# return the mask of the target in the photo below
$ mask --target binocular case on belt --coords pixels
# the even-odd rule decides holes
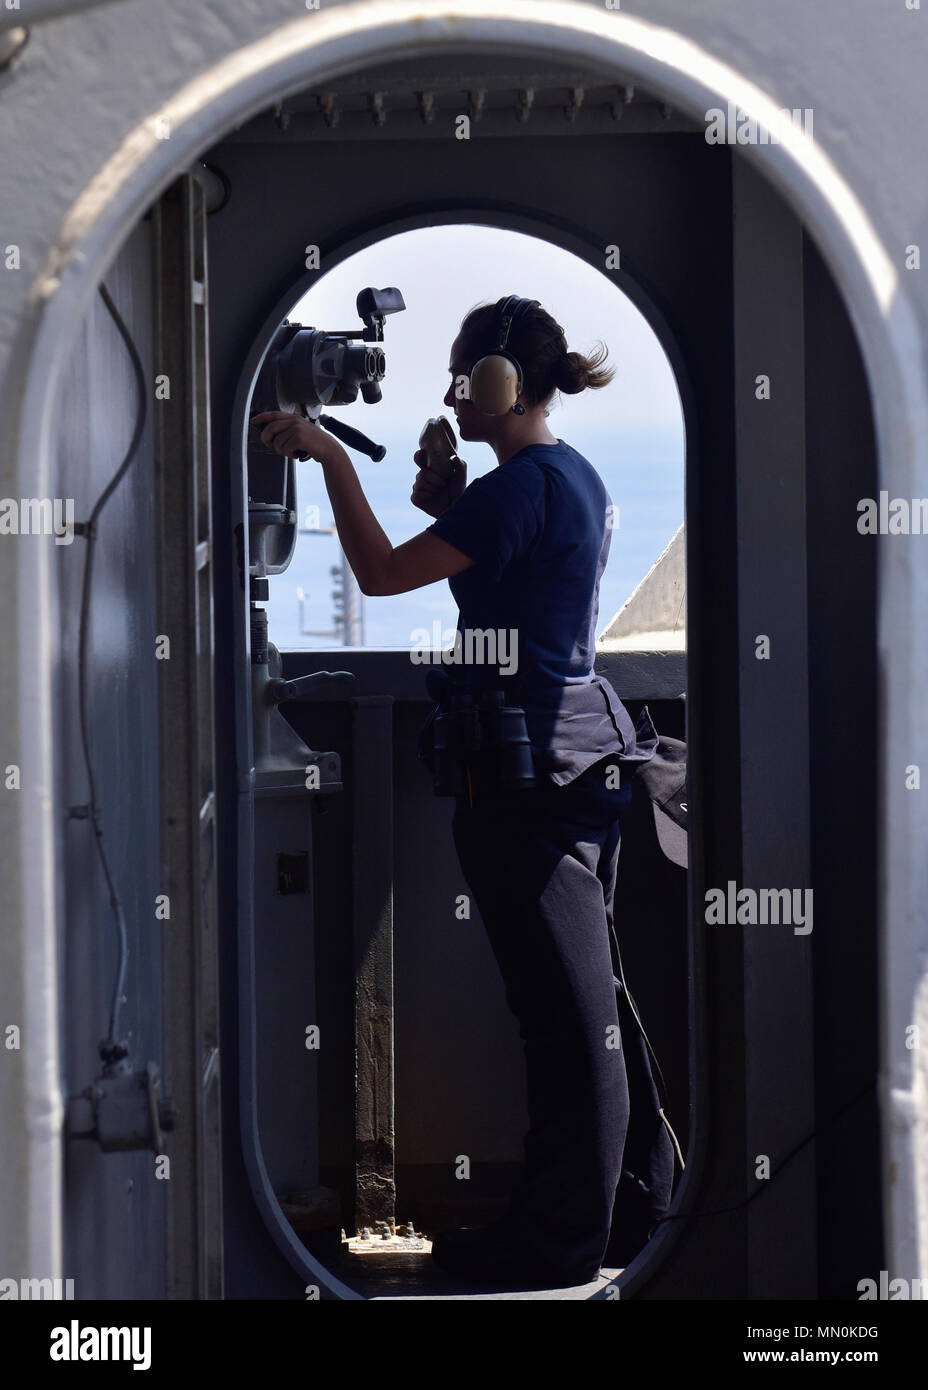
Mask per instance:
[[[532,750],[523,709],[506,705],[504,692],[497,690],[452,690],[430,723],[431,744],[429,762],[433,776],[434,792],[439,795],[467,795],[475,790],[502,792],[534,787],[536,783]]]

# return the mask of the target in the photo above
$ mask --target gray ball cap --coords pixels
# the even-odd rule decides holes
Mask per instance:
[[[652,758],[640,765],[637,775],[644,785],[652,802],[656,831],[662,850],[671,861],[686,869],[688,863],[687,846],[688,801],[686,779],[686,744],[679,740],[661,735]]]

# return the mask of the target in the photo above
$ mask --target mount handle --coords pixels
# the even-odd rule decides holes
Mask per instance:
[[[356,674],[346,671],[331,672],[323,671],[288,680],[278,677],[268,680],[266,688],[267,703],[276,705],[289,700],[301,699],[312,693],[325,688],[341,688],[354,682]]]
[[[369,456],[373,461],[380,462],[385,456],[387,451],[385,446],[376,444],[359,431],[329,415],[319,414],[316,418],[318,423],[350,447]],[[301,461],[305,461],[309,456],[305,453],[300,453],[294,456]]]

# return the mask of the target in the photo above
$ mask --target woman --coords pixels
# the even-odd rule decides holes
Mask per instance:
[[[645,709],[636,727],[609,683],[593,673],[599,583],[610,547],[612,504],[593,466],[547,428],[547,408],[557,391],[573,394],[607,385],[615,372],[602,366],[606,353],[588,358],[568,350],[563,330],[537,302],[512,296],[468,313],[451,350],[446,406],[454,409],[461,439],[490,443],[499,466],[467,486],[465,465],[446,482],[427,469],[421,450],[411,501],[436,521],[395,549],[375,520],[347,454],[332,436],[305,420],[275,412],[258,415],[263,440],[285,456],[305,451],[321,463],[341,545],[365,595],[394,595],[448,578],[460,611],[459,632],[497,633],[504,660],[455,668],[438,695],[447,709],[452,691],[503,690],[506,705],[524,710],[536,782],[515,788],[463,753],[467,791],[457,799],[452,827],[461,867],[482,916],[524,1044],[529,1118],[524,1171],[505,1216],[490,1226],[440,1233],[432,1249],[441,1268],[481,1280],[536,1279],[555,1286],[594,1279],[606,1252],[613,1216],[626,1220],[624,1258],[642,1243],[669,1203],[674,1161],[645,1052],[627,1027],[628,1008],[613,972],[610,938],[622,809],[631,796],[622,774],[653,755],[658,738]],[[487,357],[496,383],[509,382],[503,404],[487,404]],[[461,651],[482,650],[462,640]]]

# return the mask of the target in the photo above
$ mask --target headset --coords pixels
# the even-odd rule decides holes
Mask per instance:
[[[496,351],[479,359],[472,367],[470,373],[470,401],[481,414],[501,415],[511,411],[522,416],[526,410],[517,400],[523,386],[523,373],[520,363],[510,352],[506,351],[510,330],[514,322],[539,302],[512,295],[499,300],[495,307],[497,340]]]

